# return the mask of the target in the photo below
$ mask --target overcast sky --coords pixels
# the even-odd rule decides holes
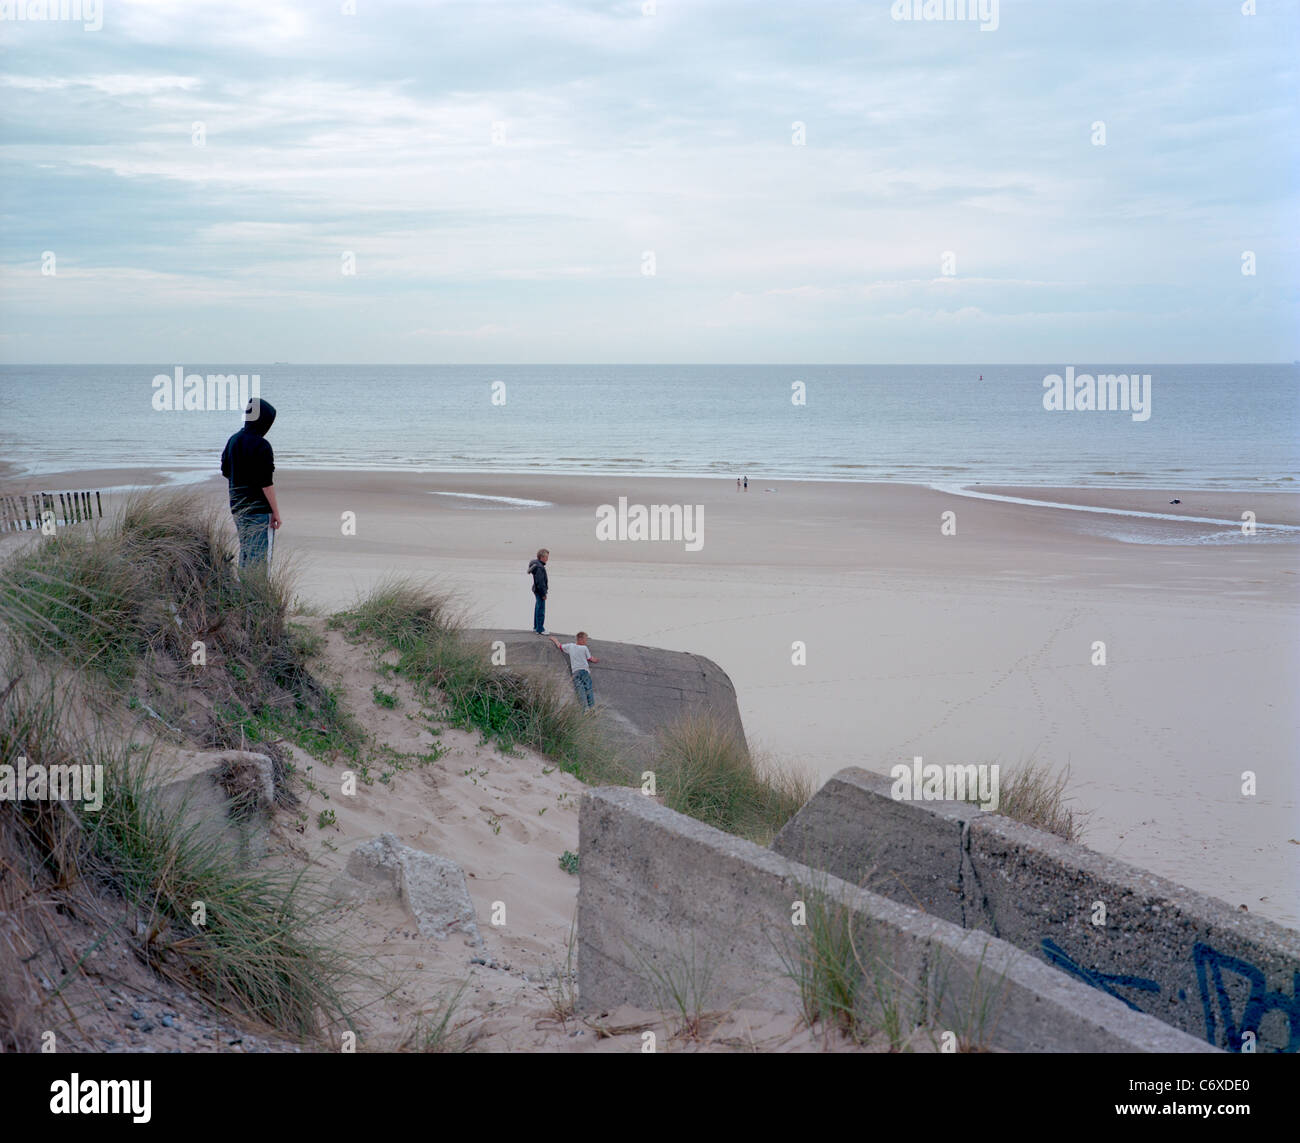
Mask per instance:
[[[890,0],[435,3],[428,0],[328,0],[105,0],[99,30],[68,22],[0,21],[4,76],[0,81],[0,360],[8,362],[895,362],[1038,362],[1289,361],[1300,358],[1299,3],[1259,0],[1254,16],[1238,0],[1001,0],[995,21],[896,21]],[[1256,274],[1243,275],[1243,251],[1254,252]]]

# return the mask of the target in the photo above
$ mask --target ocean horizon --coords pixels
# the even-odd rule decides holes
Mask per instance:
[[[624,475],[913,483],[950,487],[974,484],[1172,488],[1231,491],[1295,490],[1300,462],[1300,366],[1283,364],[1126,365],[1083,362],[1034,365],[317,365],[268,364],[0,365],[0,455],[26,474],[98,468],[155,467],[183,480],[214,470],[222,447],[241,419],[221,400],[204,409],[170,409],[174,377],[240,376],[279,411],[271,438],[280,468],[429,472]],[[1133,406],[1109,408],[1045,408],[1052,374],[1078,385],[1105,373],[1133,378]],[[1092,404],[1105,403],[1106,385],[1099,385]]]

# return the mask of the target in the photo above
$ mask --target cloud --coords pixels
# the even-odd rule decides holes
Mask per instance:
[[[1079,10],[1003,0],[999,30],[893,22],[882,4],[741,5],[723,0],[675,4],[563,2],[504,4],[364,0],[349,17],[334,2],[266,5],[259,0],[125,0],[107,10],[102,32],[2,25],[11,74],[0,80],[7,305],[0,330],[21,330],[23,350],[75,355],[78,329],[104,326],[120,360],[147,358],[153,311],[183,311],[184,329],[204,329],[206,305],[246,316],[226,322],[231,345],[266,320],[314,345],[327,319],[360,359],[386,360],[403,339],[477,339],[508,330],[519,356],[582,356],[598,323],[604,359],[660,360],[668,336],[685,358],[750,360],[756,331],[857,359],[899,359],[928,322],[940,357],[958,351],[957,327],[1036,313],[1067,344],[1078,315],[1129,306],[1134,353],[1174,358],[1215,329],[1221,359],[1254,359],[1262,342],[1300,358],[1295,310],[1297,122],[1293,67],[1294,13],[1244,18],[1230,5],[1190,3],[1179,10],[1103,0]],[[24,302],[24,284],[44,249],[59,253],[58,309]],[[1224,323],[1252,290],[1255,320]],[[1255,249],[1261,272],[1243,280],[1239,254]],[[1013,361],[1021,353],[1011,332],[992,354]],[[1107,123],[1107,146],[1091,145],[1093,122]],[[906,317],[906,334],[866,323]],[[357,275],[340,274],[342,252],[355,254]],[[644,252],[655,253],[655,275],[642,274]],[[949,251],[958,273],[940,272]]]

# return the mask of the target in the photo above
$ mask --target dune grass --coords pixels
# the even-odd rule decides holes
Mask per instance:
[[[1031,759],[1001,777],[998,813],[1031,826],[1054,834],[1069,842],[1080,842],[1087,815],[1068,807],[1065,791],[1070,775],[1068,766],[1057,772],[1048,765]]]
[[[925,1001],[916,988],[894,968],[894,956],[883,947],[881,935],[870,920],[856,915],[851,906],[835,896],[824,878],[819,884],[801,886],[802,922],[785,935],[784,946],[777,949],[787,976],[797,987],[804,1022],[810,1029],[820,1026],[824,1032],[836,1031],[856,1044],[885,1046],[891,1051],[911,1051],[917,1034],[924,1028]]]
[[[666,806],[723,830],[767,845],[778,830],[807,802],[812,792],[812,782],[800,774],[756,762],[733,729],[709,712],[697,711],[686,714],[660,733],[655,771],[657,789]]]

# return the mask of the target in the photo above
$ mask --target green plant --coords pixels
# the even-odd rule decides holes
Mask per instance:
[[[726,831],[766,844],[812,795],[809,781],[794,772],[767,773],[754,761],[737,733],[709,712],[696,712],[684,716],[661,733],[655,770],[657,790],[668,807]]]
[[[470,1050],[476,1038],[473,1034],[455,1036],[465,1025],[454,1025],[454,1017],[469,984],[467,980],[462,982],[448,995],[439,997],[432,1007],[417,1013],[413,1026],[399,1045],[399,1050],[426,1053],[464,1052]]]
[[[931,1041],[941,1041],[945,1034],[955,1038],[955,1051],[965,1053],[988,1052],[1005,1004],[1006,976],[988,963],[990,943],[986,941],[973,970],[965,967],[952,956],[937,952],[931,970],[935,1009],[931,1031]]]
[[[573,875],[577,875],[579,871],[579,855],[566,850],[558,859],[560,867],[567,873]]]
[[[398,704],[397,696],[393,693],[383,691],[376,685],[372,687],[372,695],[375,704],[386,709],[394,709]]]
[[[711,1022],[719,1014],[708,1011],[716,966],[708,949],[698,949],[693,931],[687,947],[679,947],[674,951],[647,952],[637,947],[627,946],[655,995],[657,1006],[666,1019],[675,1012],[676,1025],[673,1036],[696,1040],[703,1039]]]
[[[856,915],[852,905],[837,894],[824,879],[800,888],[799,909],[791,915],[801,920],[785,933],[777,950],[785,969],[785,975],[797,985],[805,1025],[837,1031],[855,1043],[886,1046],[892,1051],[910,1050],[917,1027],[924,1023],[925,995],[893,967],[894,958],[882,934],[869,920]]]
[[[1071,772],[1067,765],[1058,774],[1048,765],[1031,759],[1001,776],[997,813],[1036,828],[1050,832],[1070,842],[1077,842],[1082,835],[1086,816],[1066,806],[1065,790]]]
[[[318,815],[317,824],[319,829],[323,829],[336,824],[336,816],[335,811],[331,808],[321,809]]]
[[[576,950],[576,915],[571,924],[567,945],[565,965],[543,976],[543,989],[549,1003],[551,1017],[567,1029],[567,1020],[575,1015],[577,995],[577,976],[575,960]]]
[[[783,955],[787,975],[797,983],[804,1020],[810,1028],[819,1024],[837,1028],[854,1039],[863,1038],[859,1021],[859,1000],[863,982],[863,973],[855,942],[853,912],[848,906],[830,896],[822,887],[804,887],[800,901],[803,923],[792,926],[798,937]]]

